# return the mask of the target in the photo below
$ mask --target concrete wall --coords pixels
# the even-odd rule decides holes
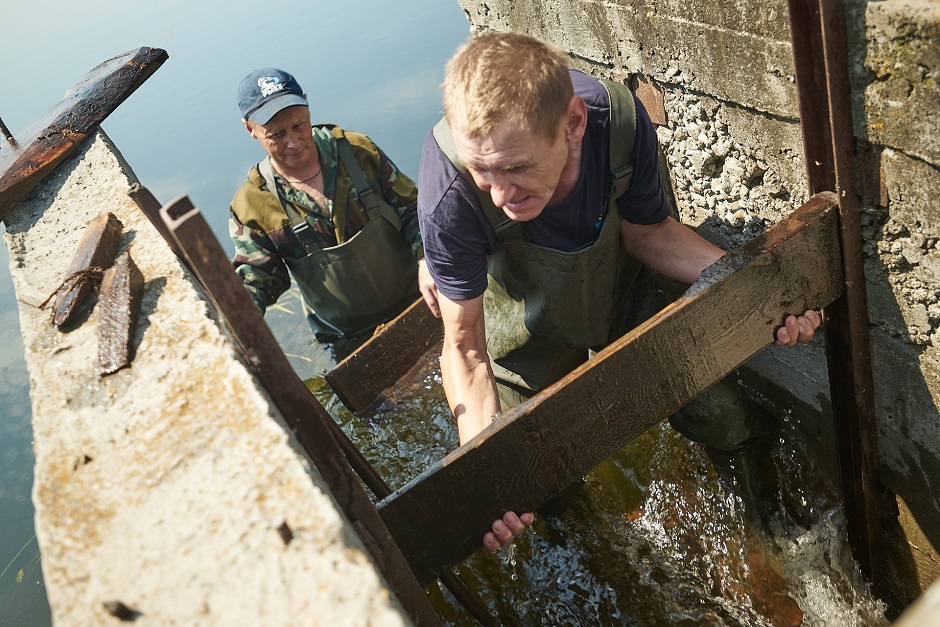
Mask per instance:
[[[903,532],[892,550],[894,577],[911,592],[906,601],[940,575],[940,338],[940,206],[930,199],[940,198],[940,2],[891,0],[868,3],[851,0],[846,8],[856,138],[871,144],[857,170],[861,177],[862,215],[883,481],[897,494]],[[735,0],[717,3],[695,0],[459,0],[475,29],[527,32],[558,43],[571,54],[573,65],[595,75],[623,79],[634,73],[662,95],[665,117],[658,131],[669,165],[677,203],[683,220],[725,247],[740,244],[790,212],[807,197],[786,3],[779,0]],[[808,411],[821,412],[814,430],[831,442],[831,428],[824,417],[829,401],[822,342],[805,349],[769,349],[748,363]]]
[[[44,578],[55,625],[103,625],[115,622],[105,603],[119,601],[136,613],[139,625],[410,625],[369,558],[353,528],[338,509],[315,468],[297,452],[278,415],[209,314],[206,302],[188,273],[126,193],[134,176],[105,136],[99,133],[50,175],[5,221],[30,383],[35,456],[34,505]],[[123,222],[122,249],[128,246],[146,281],[142,309],[133,343],[136,353],[131,367],[103,378],[96,375],[98,308],[68,334],[50,326],[50,312],[38,307],[65,277],[76,244],[90,219],[109,210]]]

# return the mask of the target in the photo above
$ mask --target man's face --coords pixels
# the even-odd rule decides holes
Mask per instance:
[[[285,169],[302,169],[310,165],[312,159],[316,159],[317,155],[313,141],[309,110],[307,106],[293,106],[280,111],[266,125],[253,125],[248,127],[249,133],[259,142],[270,157]]]
[[[477,186],[482,190],[489,192],[494,204],[502,209],[511,220],[526,221],[536,218],[549,203],[563,198],[554,198],[569,155],[564,118],[560,123],[554,141],[523,130],[517,122],[510,120],[503,123],[489,136],[473,139],[467,137],[456,128],[451,129],[460,160],[468,170]]]

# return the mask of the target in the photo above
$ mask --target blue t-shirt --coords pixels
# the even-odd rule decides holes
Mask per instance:
[[[473,184],[462,177],[429,133],[424,145],[419,171],[417,211],[427,265],[440,293],[453,300],[471,299],[481,295],[487,287],[487,255],[495,253],[501,244],[479,205]],[[563,201],[546,206],[539,216],[522,224],[529,242],[545,247],[565,251],[578,250],[594,242],[599,234],[598,219],[606,206],[609,173],[610,109],[609,95],[603,85],[596,79],[576,70],[570,70],[575,93],[583,98],[587,106],[588,118],[582,149],[581,175],[572,193]],[[637,224],[655,224],[671,214],[659,174],[656,131],[641,103],[635,99],[637,115],[636,137],[630,161],[634,168],[629,190],[616,201],[622,218]]]

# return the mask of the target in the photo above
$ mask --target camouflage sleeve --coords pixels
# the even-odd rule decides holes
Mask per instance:
[[[423,246],[418,224],[416,207],[417,203],[417,187],[409,177],[400,171],[397,167],[380,148],[376,146],[380,159],[381,184],[385,200],[398,214],[401,219],[404,236],[409,243],[416,258],[424,257]]]
[[[229,214],[229,229],[235,252],[232,262],[233,267],[254,301],[263,313],[269,305],[274,304],[283,292],[290,288],[291,280],[287,268],[276,251],[275,247],[265,233],[244,226],[230,207]]]

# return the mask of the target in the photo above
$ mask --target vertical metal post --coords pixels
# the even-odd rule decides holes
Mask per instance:
[[[852,175],[854,148],[844,13],[841,0],[788,0],[788,8],[806,165],[810,194],[835,189],[840,201],[840,231],[845,277],[845,294],[824,310],[825,332],[834,421],[849,539],[862,572],[874,584],[882,583],[874,548],[881,530],[876,461],[877,447],[867,303],[858,198]]]

